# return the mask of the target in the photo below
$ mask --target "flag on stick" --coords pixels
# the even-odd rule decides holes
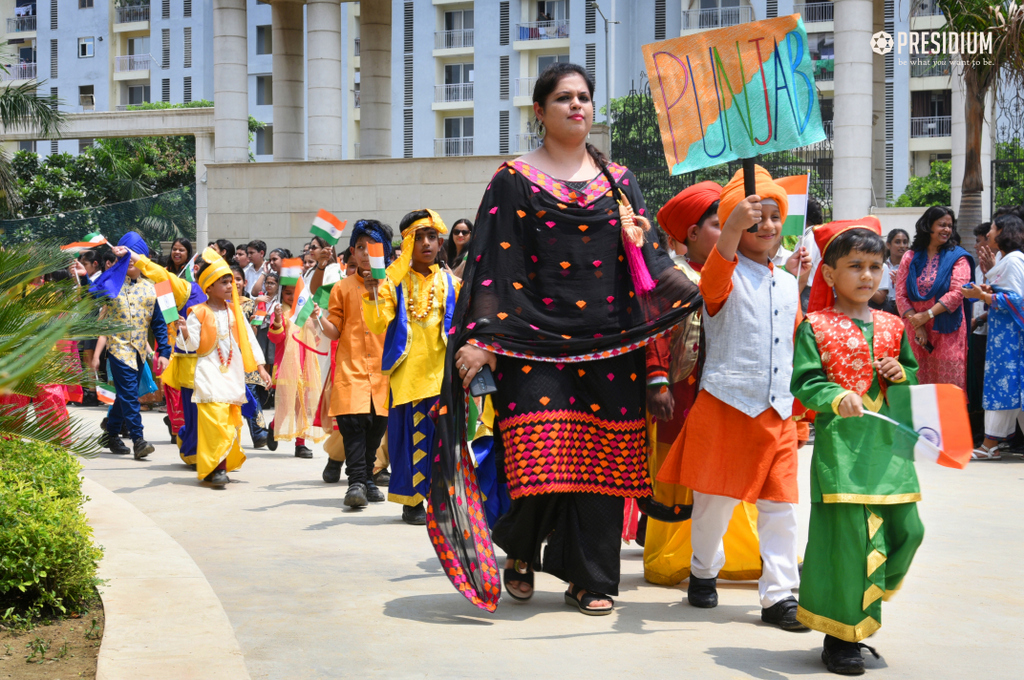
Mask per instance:
[[[322,310],[326,310],[329,305],[329,301],[331,293],[335,284],[331,284],[327,285],[321,285],[313,296],[314,301]]]
[[[155,285],[155,290],[157,298],[157,302],[163,316],[165,323],[170,324],[178,320],[179,316],[178,310],[175,303],[172,286],[170,280],[165,280]]]
[[[107,241],[100,233],[91,233],[86,235],[84,241],[76,242],[61,247],[61,251],[76,253],[80,253],[107,243]]]
[[[891,385],[887,392],[892,419],[866,410],[865,413],[894,423],[903,431],[915,437],[913,453],[916,459],[928,460],[946,467],[963,469],[971,458],[973,445],[964,392],[956,386],[946,384],[908,385]]]
[[[303,263],[301,258],[290,258],[283,259],[280,272],[280,282],[282,286],[295,285],[301,279],[303,271]]]
[[[251,325],[256,326],[261,326],[267,315],[266,303],[263,301],[258,301],[255,311],[251,320]]]
[[[194,267],[196,259],[198,256],[197,252],[181,271],[181,278],[189,282],[195,283],[194,271]]]
[[[106,384],[97,384],[96,391],[98,400],[103,403],[108,405],[113,404],[116,398],[116,391],[113,386]]]
[[[383,244],[375,242],[367,244],[367,251],[369,256],[372,278],[379,280],[383,280],[386,276],[386,265]]]
[[[347,222],[340,220],[327,210],[321,209],[314,219],[311,228],[311,233],[322,238],[330,245],[336,245],[340,239]]]
[[[790,235],[802,235],[805,227],[810,176],[809,172],[807,175],[801,175],[785,177],[774,180],[787,191],[789,208],[782,232],[783,236]]]
[[[291,323],[299,327],[303,326],[313,310],[314,304],[313,296],[309,292],[301,278],[295,284],[295,290],[291,312],[289,319]]]

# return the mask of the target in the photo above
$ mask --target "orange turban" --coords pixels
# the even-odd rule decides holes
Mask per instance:
[[[875,216],[867,216],[856,220],[835,221],[814,227],[813,233],[817,247],[823,259],[828,248],[839,235],[854,229],[865,229],[881,236],[881,224]],[[808,312],[813,312],[830,307],[834,301],[833,290],[825,283],[823,268],[819,265],[812,283],[808,306]]]
[[[658,211],[657,218],[659,226],[672,236],[675,240],[681,242],[685,241],[689,227],[697,224],[701,218],[709,209],[714,202],[718,201],[722,192],[722,186],[712,181],[703,181],[686,188],[675,196]]]
[[[756,193],[762,200],[773,200],[778,205],[783,223],[788,215],[788,195],[783,188],[774,182],[770,174],[760,165],[755,165]],[[722,190],[718,212],[720,222],[724,225],[726,221],[738,204],[744,200],[747,196],[744,189],[744,181],[743,170],[741,169],[736,172],[731,180]]]

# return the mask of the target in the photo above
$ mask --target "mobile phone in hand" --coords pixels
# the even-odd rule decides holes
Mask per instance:
[[[471,396],[476,397],[481,397],[496,392],[497,388],[492,371],[488,365],[483,365],[478,371],[471,382],[469,389]]]

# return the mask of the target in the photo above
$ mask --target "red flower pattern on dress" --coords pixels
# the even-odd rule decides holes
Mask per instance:
[[[848,316],[831,307],[806,315],[812,327],[826,374],[830,381],[864,396],[870,388],[874,374],[871,351],[861,330]],[[884,312],[872,311],[874,359],[886,357],[899,358],[903,329],[903,323],[898,317]],[[884,396],[886,388],[886,382],[880,378],[879,383]]]

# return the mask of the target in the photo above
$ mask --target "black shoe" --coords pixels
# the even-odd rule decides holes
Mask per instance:
[[[359,508],[364,507],[368,504],[367,495],[367,489],[365,485],[361,483],[356,483],[349,487],[344,499],[344,505],[353,508]]]
[[[172,443],[176,442],[176,432],[175,432],[169,416],[166,415],[163,417],[163,421],[167,427]]]
[[[134,458],[137,460],[141,460],[155,451],[155,447],[149,443],[143,438],[134,440]]]
[[[267,439],[266,444],[268,449],[273,452],[277,450],[278,446],[277,442],[274,436],[273,425],[268,430]]]
[[[414,506],[403,506],[402,520],[408,524],[416,526],[421,526],[426,524],[426,513],[422,502]]]
[[[108,440],[107,447],[111,453],[118,455],[126,455],[132,452],[119,437],[107,435]]]
[[[313,459],[313,452],[309,448],[304,445],[296,445],[294,454],[296,458],[309,459]]]
[[[268,438],[265,436],[261,437],[258,437],[253,440],[253,447],[256,449],[261,449],[265,447],[268,442]]]
[[[867,649],[877,660],[879,656],[875,649],[862,643],[848,642],[826,634],[824,640],[821,658],[830,672],[842,675],[863,675],[865,670],[861,649]]]
[[[217,469],[205,477],[204,481],[208,483],[215,488],[221,488],[227,485],[230,481],[226,471],[222,469]]]
[[[687,595],[687,599],[690,605],[701,608],[713,608],[718,605],[717,582],[717,577],[703,579],[696,577],[691,573],[688,586]]]
[[[193,463],[194,464],[187,464],[187,465],[191,470],[192,471],[197,471],[197,465]]]
[[[390,478],[390,474],[387,469],[384,469],[373,475],[373,480],[376,485],[385,487],[389,486]]]
[[[366,494],[367,500],[372,503],[377,503],[384,502],[386,498],[382,491],[377,486],[371,482],[366,485],[367,489]]]
[[[762,609],[761,617],[763,622],[780,627],[784,630],[792,631],[803,630],[807,627],[798,621],[796,617],[798,606],[797,600],[793,597],[789,597],[767,608]]]
[[[324,483],[339,483],[343,462],[344,461],[337,461],[329,459],[323,471],[322,476]]]

